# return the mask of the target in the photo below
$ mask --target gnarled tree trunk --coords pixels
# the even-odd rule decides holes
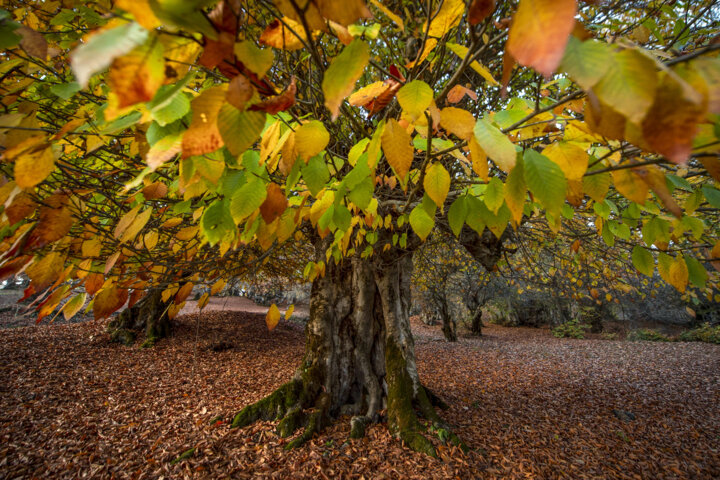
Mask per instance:
[[[138,333],[145,331],[145,340],[142,347],[152,347],[157,340],[168,336],[171,330],[171,323],[167,313],[168,302],[163,302],[160,290],[155,290],[148,293],[133,306],[124,310],[114,319],[109,323],[108,328],[112,340],[127,345],[132,345]]]
[[[329,264],[323,277],[315,280],[312,285],[305,357],[293,378],[266,398],[245,408],[235,416],[232,426],[241,427],[260,419],[279,419],[278,432],[286,437],[303,426],[303,433],[288,444],[289,448],[302,444],[337,415],[351,414],[351,437],[361,437],[369,423],[379,421],[379,410],[387,408],[387,421],[391,433],[414,449],[435,456],[434,447],[423,434],[424,428],[418,417],[418,412],[438,429],[443,429],[447,438],[459,444],[458,440],[439,417],[431,404],[430,395],[420,382],[415,364],[414,345],[409,322],[410,298],[411,255],[392,250],[386,256],[370,261],[357,257],[346,259],[339,265]],[[318,248],[319,255],[325,252],[324,248]]]

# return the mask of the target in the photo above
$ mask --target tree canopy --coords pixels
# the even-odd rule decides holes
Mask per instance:
[[[38,320],[58,310],[71,317],[87,305],[98,319],[137,302],[147,291],[161,289],[171,317],[181,309],[195,285],[212,285],[200,305],[232,279],[255,272],[318,279],[346,260],[395,262],[437,231],[455,236],[474,258],[490,270],[527,242],[567,242],[564,263],[606,273],[629,265],[647,277],[655,273],[686,295],[718,300],[720,181],[720,43],[717,36],[720,8],[712,1],[623,2],[556,0],[327,1],[323,0],[102,0],[91,2],[10,0],[0,10],[1,171],[1,277],[25,272],[32,281],[25,296],[37,294]],[[598,297],[592,282],[573,294]]]

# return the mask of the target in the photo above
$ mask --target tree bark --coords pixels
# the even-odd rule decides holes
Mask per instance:
[[[478,307],[475,311],[471,321],[471,327],[470,329],[472,334],[478,336],[482,336],[482,307]]]
[[[242,427],[260,419],[279,419],[278,431],[281,436],[289,436],[304,426],[303,432],[288,444],[288,448],[301,445],[338,415],[351,415],[351,437],[363,437],[367,425],[380,420],[380,411],[387,407],[387,422],[391,433],[412,448],[434,456],[436,450],[423,434],[425,427],[420,421],[419,415],[431,422],[440,437],[460,444],[459,440],[435,412],[430,400],[436,398],[424,388],[418,377],[409,320],[412,262],[410,254],[393,249],[371,261],[357,257],[343,260],[339,265],[328,263],[324,276],[315,280],[312,285],[309,320],[306,329],[306,349],[304,359],[291,380],[257,403],[246,407],[235,416],[232,427]],[[317,248],[318,258],[324,258],[325,244]]]
[[[134,305],[124,310],[113,320],[109,323],[108,328],[111,340],[131,346],[139,332],[145,332],[144,348],[153,346],[157,340],[169,336],[171,329],[171,323],[167,313],[168,302],[163,302],[160,290],[155,290],[150,292]]]

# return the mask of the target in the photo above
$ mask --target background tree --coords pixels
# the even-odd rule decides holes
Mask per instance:
[[[160,286],[170,317],[178,312],[195,284],[239,276],[272,262],[293,272],[302,252],[312,251],[303,273],[313,282],[306,355],[294,378],[266,399],[239,412],[233,424],[240,427],[261,418],[277,418],[283,436],[305,425],[305,431],[289,446],[299,445],[339,413],[352,414],[352,436],[358,436],[386,405],[390,432],[413,448],[434,455],[421,416],[457,443],[431,405],[432,397],[418,378],[409,323],[411,255],[435,229],[451,234],[486,269],[502,259],[504,242],[515,241],[527,219],[544,217],[549,234],[559,234],[575,220],[596,225],[607,242],[618,237],[634,244],[634,266],[649,274],[657,267],[662,278],[683,292],[691,280],[709,296],[718,279],[705,265],[717,259],[718,157],[718,45],[713,39],[719,12],[715,3],[670,1],[597,4],[572,0],[370,2],[197,0],[103,1],[88,6],[70,0],[38,3],[10,2],[2,16],[3,139],[4,207],[2,274],[27,273],[41,296],[40,319],[53,311],[82,283],[86,291],[64,303],[64,312],[75,313],[90,295],[95,316],[104,319],[132,297]],[[617,193],[629,200],[623,220],[586,213]],[[273,308],[267,324],[278,322]]]

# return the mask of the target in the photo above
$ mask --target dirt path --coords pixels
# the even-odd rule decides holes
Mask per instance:
[[[263,314],[209,311],[180,317],[173,337],[148,350],[109,344],[99,322],[2,330],[0,348],[0,479],[25,478],[333,478],[530,478],[710,479],[720,477],[720,348],[716,345],[555,339],[545,330],[488,327],[484,338],[462,338],[456,345],[443,342],[437,330],[416,324],[418,366],[422,379],[452,406],[442,414],[472,449],[468,454],[442,447],[439,461],[407,450],[390,437],[384,424],[371,427],[365,440],[348,441],[349,424],[344,418],[301,449],[288,452],[283,447],[289,440],[276,437],[272,421],[236,431],[227,426],[233,414],[289,379],[303,354],[302,327],[283,320],[273,332],[267,332]],[[208,348],[220,340],[229,348],[218,352]],[[172,462],[193,447],[186,461]]]

